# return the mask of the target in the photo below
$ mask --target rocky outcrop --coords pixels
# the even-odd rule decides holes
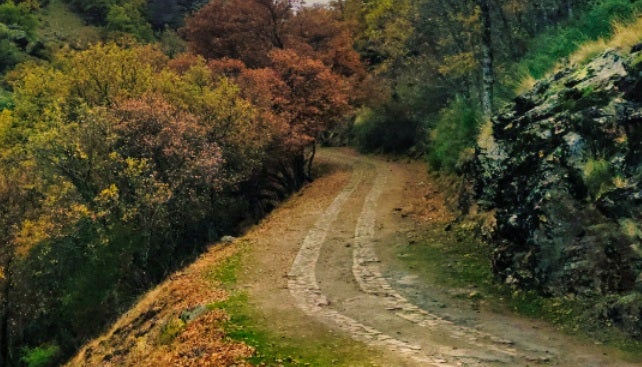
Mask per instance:
[[[536,289],[548,295],[576,294],[581,295],[598,295],[624,293],[639,294],[642,289],[642,53],[634,48],[631,53],[606,52],[584,65],[563,70],[550,78],[539,82],[533,90],[516,98],[512,104],[501,111],[481,133],[476,156],[476,193],[481,206],[496,213],[497,228],[494,233],[493,269],[502,280],[519,288]],[[637,307],[637,329],[642,331],[642,311]]]

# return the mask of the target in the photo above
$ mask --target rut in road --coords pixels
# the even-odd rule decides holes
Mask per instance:
[[[441,333],[447,332],[450,338],[459,339],[462,344],[470,344],[471,348],[455,348],[432,344],[428,351],[425,345],[400,339],[335,310],[321,290],[316,277],[317,262],[327,236],[349,197],[354,194],[357,186],[361,184],[365,175],[364,167],[355,168],[351,181],[338,195],[317,221],[305,238],[289,273],[288,288],[299,306],[304,312],[348,333],[355,339],[377,347],[384,347],[422,365],[457,366],[487,366],[491,364],[514,364],[520,355],[510,342],[476,330],[455,324],[425,311],[414,305],[394,290],[382,275],[377,265],[379,261],[371,245],[376,236],[375,224],[377,203],[387,181],[387,166],[381,162],[369,161],[366,169],[376,172],[369,191],[363,199],[363,206],[354,230],[352,240],[354,244],[352,272],[361,290],[365,294],[376,297],[376,302],[371,303],[374,310],[378,308],[382,313],[391,313],[416,327],[427,329],[419,332],[428,334],[436,329]],[[524,361],[549,360],[551,356],[544,352],[537,355],[532,351],[527,355],[522,354]]]

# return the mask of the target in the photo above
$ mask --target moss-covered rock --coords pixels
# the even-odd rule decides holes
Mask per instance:
[[[640,231],[642,220],[642,71],[641,62],[642,52],[638,51],[623,55],[614,51],[607,51],[587,64],[576,69],[568,68],[537,84],[532,91],[520,96],[492,119],[492,133],[482,134],[477,148],[476,163],[476,193],[480,205],[496,213],[497,227],[494,233],[493,269],[500,279],[518,288],[536,289],[545,294],[556,295],[574,294],[581,295],[640,294],[639,284],[642,277],[642,238]],[[607,308],[623,320],[636,315],[625,315],[627,311],[639,312],[639,308],[612,301]]]

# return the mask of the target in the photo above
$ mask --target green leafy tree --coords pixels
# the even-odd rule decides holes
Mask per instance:
[[[27,4],[23,3],[16,4],[12,1],[8,1],[0,4],[0,74],[5,72],[20,62],[26,59],[27,55],[32,52],[37,40],[36,29],[38,23]]]
[[[130,34],[141,40],[150,41],[154,39],[154,35],[150,24],[145,18],[143,14],[146,4],[144,1],[133,1],[118,5],[114,5],[109,8],[106,17],[106,29],[112,32]]]

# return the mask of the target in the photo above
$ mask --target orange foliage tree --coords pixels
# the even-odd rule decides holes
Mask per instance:
[[[276,139],[271,143],[270,160],[281,171],[290,171],[291,181],[288,190],[296,189],[308,178],[316,144],[322,133],[342,122],[350,111],[365,73],[364,68],[357,53],[352,48],[353,41],[349,25],[339,20],[338,14],[328,9],[301,9],[296,13],[291,10],[288,1],[272,0],[226,1],[214,0],[187,21],[183,33],[188,41],[192,51],[205,57],[214,77],[225,76],[233,78],[241,87],[242,95],[260,109],[262,119],[270,125]],[[288,161],[285,170],[283,161]]]
[[[59,54],[51,65],[25,65],[12,75],[15,109],[0,114],[0,239],[7,244],[0,249],[0,325],[3,337],[0,341],[6,365],[19,364],[20,351],[45,345],[57,345],[63,357],[83,340],[103,328],[107,321],[122,310],[135,295],[161,279],[200,249],[205,242],[232,230],[250,206],[238,193],[255,171],[260,171],[265,152],[275,135],[260,117],[260,110],[242,96],[239,87],[228,78],[213,75],[201,57],[188,57],[171,62],[152,47],[107,45],[95,45],[86,51],[69,51]]]
[[[202,8],[193,16],[187,19],[182,32],[193,51],[209,59],[227,57],[241,60],[251,67],[258,67],[265,66],[268,61],[267,54],[272,48],[283,48],[282,35],[284,22],[292,15],[288,1],[256,0],[213,0]]]

